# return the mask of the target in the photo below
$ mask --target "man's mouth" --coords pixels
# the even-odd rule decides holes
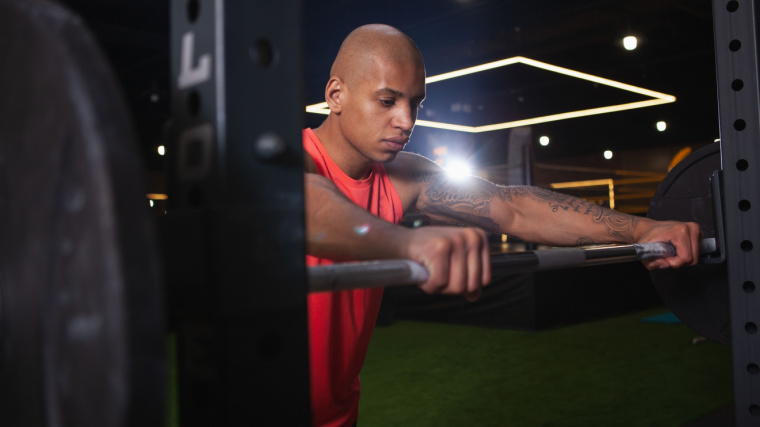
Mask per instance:
[[[400,151],[404,148],[405,144],[409,142],[409,138],[405,137],[393,137],[391,138],[385,138],[383,141],[392,149],[396,151]]]

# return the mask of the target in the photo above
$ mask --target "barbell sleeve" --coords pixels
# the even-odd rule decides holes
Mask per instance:
[[[637,244],[560,248],[497,254],[491,256],[492,276],[566,268],[607,264],[674,256],[677,252],[671,244],[663,242]],[[395,286],[421,283],[428,279],[428,272],[422,265],[410,260],[384,260],[340,263],[308,268],[309,292],[335,291],[362,288]],[[702,240],[700,254],[715,253],[715,238]]]

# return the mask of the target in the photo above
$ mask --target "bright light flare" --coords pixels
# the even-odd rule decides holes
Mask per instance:
[[[466,163],[462,161],[451,161],[447,163],[446,170],[448,175],[453,179],[461,179],[472,175],[471,167]]]
[[[165,155],[165,146],[163,145],[159,145],[157,149],[158,154],[162,156]]]
[[[667,126],[666,122],[662,121],[658,121],[656,124],[656,126],[657,130],[661,132],[666,130]]]
[[[541,136],[539,139],[539,144],[542,146],[548,146],[550,142],[550,140],[548,136]]]
[[[609,160],[610,159],[613,157],[613,152],[610,150],[605,150],[603,154],[604,158]]]

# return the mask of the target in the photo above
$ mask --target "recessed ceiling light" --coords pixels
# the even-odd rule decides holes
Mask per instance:
[[[637,45],[637,38],[633,36],[628,36],[623,38],[623,45],[625,49],[630,51],[636,49]]]

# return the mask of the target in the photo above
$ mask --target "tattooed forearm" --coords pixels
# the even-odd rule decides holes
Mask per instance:
[[[466,224],[470,224],[482,228],[487,231],[492,232],[499,232],[499,224],[494,221],[490,218],[476,215],[468,212],[457,211],[445,205],[432,205],[426,211],[428,214],[439,215],[456,220]]]
[[[503,187],[506,200],[513,201],[515,197],[531,197],[546,202],[553,212],[575,212],[590,216],[594,222],[605,225],[610,236],[621,241],[633,240],[634,230],[639,218],[631,215],[626,215],[578,198],[535,187]],[[577,240],[585,244],[592,243],[591,239],[583,238]]]
[[[510,209],[504,206],[504,212],[493,207],[503,204],[518,203],[518,199],[531,199],[535,203],[548,205],[549,212],[556,213],[571,212],[589,217],[592,222],[603,225],[608,236],[617,241],[632,241],[636,224],[639,218],[614,211],[575,197],[531,186],[498,186],[483,180],[473,178],[465,182],[452,182],[445,174],[433,172],[414,174],[414,181],[426,183],[423,200],[420,206],[424,213],[482,227],[488,231],[497,232],[501,231],[499,218],[504,218],[505,224],[509,221]],[[575,239],[578,245],[595,243],[589,235]],[[534,215],[539,216],[542,212],[536,211]],[[533,214],[529,210],[527,215]]]
[[[500,188],[481,180],[473,178],[465,185],[453,183],[445,176],[438,176],[433,178],[425,193],[427,201],[426,213],[448,216],[455,214],[454,218],[459,218],[464,214],[470,214],[490,220],[491,201],[495,198],[501,198]]]
[[[627,215],[608,209],[604,209],[601,218],[598,222],[603,222],[608,228],[610,235],[621,241],[628,241],[633,240],[635,227],[639,220],[638,217]]]

